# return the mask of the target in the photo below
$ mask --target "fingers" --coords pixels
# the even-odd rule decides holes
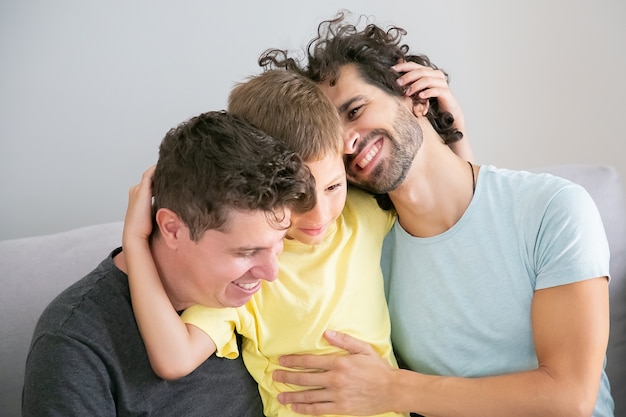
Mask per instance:
[[[156,165],[153,165],[143,172],[141,179],[139,183],[132,186],[129,190],[129,199],[133,199],[137,194],[140,197],[147,192],[151,193],[152,183],[153,178]]]
[[[412,62],[401,62],[391,67],[396,71],[404,74],[398,78],[398,84],[405,87],[405,95],[413,97],[416,93],[420,100],[437,99],[439,106],[439,110],[448,112],[452,114],[454,118],[454,127],[465,134],[464,114],[460,106],[449,87],[445,74],[441,71]],[[472,156],[470,150],[463,150],[458,154],[462,154],[468,157]],[[418,107],[414,114],[421,114]]]
[[[338,404],[334,402],[334,398],[333,391],[323,388],[317,388],[321,386],[327,386],[330,382],[328,372],[316,373],[307,373],[276,370],[273,374],[274,380],[287,383],[295,384],[307,389],[304,390],[279,393],[277,397],[278,401],[283,404],[291,404],[292,410],[298,413],[309,415],[316,415],[337,414],[338,410]]]
[[[156,165],[154,165],[149,168],[143,173],[140,185],[141,196],[147,199],[151,199],[152,195],[152,182]]]
[[[371,345],[367,343],[357,339],[347,334],[333,331],[329,330],[324,333],[324,336],[329,343],[335,346],[343,349],[347,351],[352,354],[372,354],[376,355],[376,353]]]
[[[279,358],[279,364],[287,368],[326,371],[335,369],[338,365],[337,359],[341,356],[331,355],[284,355]],[[370,344],[357,339],[347,334],[328,330],[323,335],[329,343],[346,351],[351,354],[378,355]],[[293,378],[303,378],[304,373],[299,373],[299,377],[293,376]],[[288,381],[280,381],[297,383],[297,381],[291,379]],[[311,386],[316,384],[306,384]]]
[[[335,414],[336,405],[334,403],[326,401],[316,401],[313,399],[308,399],[309,395],[304,395],[320,392],[321,394],[322,390],[315,390],[317,391],[312,391],[284,393],[279,394],[278,399],[282,404],[291,404],[291,410],[299,414],[310,415],[326,415]]]
[[[334,357],[333,355],[284,355],[279,358],[279,364],[285,367],[295,369],[320,370],[327,370],[332,369]]]
[[[276,381],[308,388],[309,389],[327,386],[331,383],[327,372],[305,372],[282,370],[275,370],[272,374],[273,379]]]
[[[415,74],[407,73],[406,83],[408,83],[405,89],[405,95],[410,96],[419,93],[419,97],[423,99],[443,96],[450,93],[448,83],[444,78],[428,75],[424,75],[420,77]]]
[[[143,240],[147,239],[150,234],[152,227],[152,181],[156,165],[154,165],[144,171],[140,182],[130,188],[129,193],[128,204],[125,218],[122,238],[123,246],[127,247],[134,241],[133,238],[138,237]]]
[[[380,406],[372,392],[377,393],[380,386],[381,375],[393,369],[388,362],[381,358],[369,344],[343,333],[328,330],[323,336],[329,343],[345,351],[337,354],[319,355],[287,355],[279,358],[280,365],[290,368],[273,371],[273,380],[280,382],[301,387],[300,391],[279,393],[278,400],[284,404],[291,404],[293,410],[299,413],[312,415],[327,414],[369,415],[378,413]]]
[[[143,172],[142,177],[140,183],[130,188],[132,193],[136,193],[144,196],[148,192],[151,196],[152,188],[152,181],[155,171],[156,165],[153,165]]]
[[[309,415],[324,415],[337,414],[331,410],[335,410],[336,405],[330,401],[325,403],[303,404],[292,404],[291,406],[292,410],[300,414]]]
[[[321,389],[315,390],[293,392],[285,392],[278,395],[278,401],[283,404],[291,404],[291,409],[298,413],[308,415],[323,415],[336,414],[337,410],[337,405],[331,401],[329,393],[326,390]]]
[[[318,370],[328,371],[336,368],[338,355],[284,355],[279,358],[279,364],[285,367],[295,369]],[[344,333],[332,331],[325,331],[324,336],[329,343],[346,351],[351,354],[378,355],[371,345]],[[291,380],[286,382],[292,382],[296,383],[296,381]],[[300,375],[304,375],[302,372]]]
[[[438,97],[434,94],[423,94],[427,89],[437,88],[445,92],[449,89],[445,74],[441,71],[428,67],[423,66],[413,62],[404,62],[391,67],[398,72],[404,73],[397,81],[400,86],[405,86],[405,95],[411,96],[421,91],[420,98]]]
[[[151,186],[152,181],[156,167],[156,164],[148,168],[142,175],[141,184],[147,184]]]

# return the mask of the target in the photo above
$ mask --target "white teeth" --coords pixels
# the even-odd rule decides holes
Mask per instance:
[[[357,163],[358,166],[363,169],[364,168],[368,165],[381,148],[381,144],[375,144],[363,159]]]
[[[258,285],[258,282],[253,282],[255,283],[237,283],[238,286],[246,290],[250,290],[254,288]]]

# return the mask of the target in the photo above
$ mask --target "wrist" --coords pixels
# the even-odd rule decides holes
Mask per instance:
[[[149,250],[149,241],[146,237],[136,236],[128,236],[123,238],[122,242],[123,250],[127,252],[132,251],[132,252],[137,251],[142,251]]]
[[[398,369],[397,374],[394,378],[394,385],[392,388],[393,399],[395,399],[394,406],[394,411],[405,413],[409,412],[421,414],[424,414],[425,396],[425,389],[429,376],[425,375],[406,369]]]

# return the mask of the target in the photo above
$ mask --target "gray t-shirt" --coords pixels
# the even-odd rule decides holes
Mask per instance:
[[[156,376],[152,370],[131,307],[127,276],[114,266],[113,257],[122,250],[118,248],[93,271],[59,295],[44,311],[36,327],[27,360],[23,396],[23,416],[212,416],[227,417],[262,416],[262,406],[256,383],[249,375],[240,358],[233,360],[219,358],[214,355],[188,376],[175,381],[165,381]]]

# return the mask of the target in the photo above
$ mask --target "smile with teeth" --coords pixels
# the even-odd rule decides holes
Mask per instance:
[[[356,164],[362,169],[364,169],[371,161],[374,157],[380,150],[382,148],[382,144],[381,143],[377,143],[372,146],[372,147],[368,152],[366,156],[360,161]]]
[[[257,280],[256,282],[248,283],[236,283],[236,285],[245,290],[251,290],[255,288],[259,283]]]

